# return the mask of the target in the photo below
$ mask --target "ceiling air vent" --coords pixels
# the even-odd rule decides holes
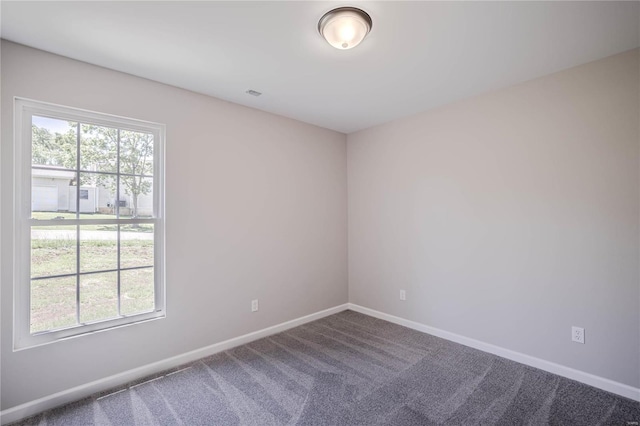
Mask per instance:
[[[263,94],[262,93],[251,89],[250,89],[245,92],[248,94],[257,97]]]

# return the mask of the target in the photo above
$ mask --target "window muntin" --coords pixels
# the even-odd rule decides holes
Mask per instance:
[[[164,316],[163,230],[163,155],[164,129],[161,125],[20,99],[16,99],[16,264],[20,270],[16,275],[15,349],[19,349],[49,342],[66,337]]]

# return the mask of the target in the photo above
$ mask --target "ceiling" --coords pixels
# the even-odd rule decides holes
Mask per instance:
[[[229,2],[96,2],[21,2],[1,1],[1,34],[2,38],[72,58],[267,111],[342,132],[349,133],[485,92],[534,78],[631,49],[639,46],[640,2],[373,2],[369,1]],[[330,47],[317,32],[317,22],[326,11],[345,4],[365,9],[373,18],[373,30],[356,49],[342,51]],[[261,92],[263,96],[255,97],[245,93],[249,88]]]

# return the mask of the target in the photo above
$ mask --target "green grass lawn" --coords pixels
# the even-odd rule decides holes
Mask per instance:
[[[34,239],[31,243],[31,277],[37,277],[76,273],[76,240],[58,239],[54,240]],[[117,248],[116,241],[106,240],[82,240],[80,246],[80,272],[91,272],[117,268]],[[121,268],[126,268],[142,266],[152,266],[154,262],[154,244],[152,240],[121,240]]]
[[[31,333],[76,325],[76,276],[70,277],[35,280],[31,281]],[[117,271],[80,275],[80,322],[97,321],[117,317]],[[49,276],[76,272],[76,240],[52,239],[34,239],[31,243],[31,276]],[[149,311],[154,308],[154,285],[153,268],[132,270],[122,270],[120,274],[121,296],[121,314],[126,315]],[[117,268],[117,250],[116,241],[104,240],[82,240],[80,246],[80,272],[91,272]],[[121,267],[152,266],[154,262],[154,248],[152,240],[121,240]]]
[[[76,217],[75,213],[53,212],[32,212],[32,218],[37,220],[68,219],[75,219]],[[144,232],[149,233],[153,232],[153,224],[130,225],[121,225],[121,231],[132,232]],[[117,225],[81,225],[83,230],[117,231]],[[116,219],[116,215],[100,214],[80,214],[78,219]],[[60,225],[53,227],[43,227],[38,229],[48,229],[71,230],[76,229],[75,225]],[[123,216],[119,217],[125,219],[129,219],[132,217]]]
[[[41,220],[62,219],[76,219],[76,213],[70,212],[39,212],[35,211],[37,212],[32,212],[32,218]],[[79,218],[82,219],[115,219],[117,215],[113,214],[97,214],[99,213],[92,214],[80,213]]]

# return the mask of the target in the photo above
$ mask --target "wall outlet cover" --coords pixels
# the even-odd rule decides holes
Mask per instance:
[[[573,326],[572,329],[572,341],[575,342],[583,344],[585,343],[585,333],[584,328],[580,327]]]

